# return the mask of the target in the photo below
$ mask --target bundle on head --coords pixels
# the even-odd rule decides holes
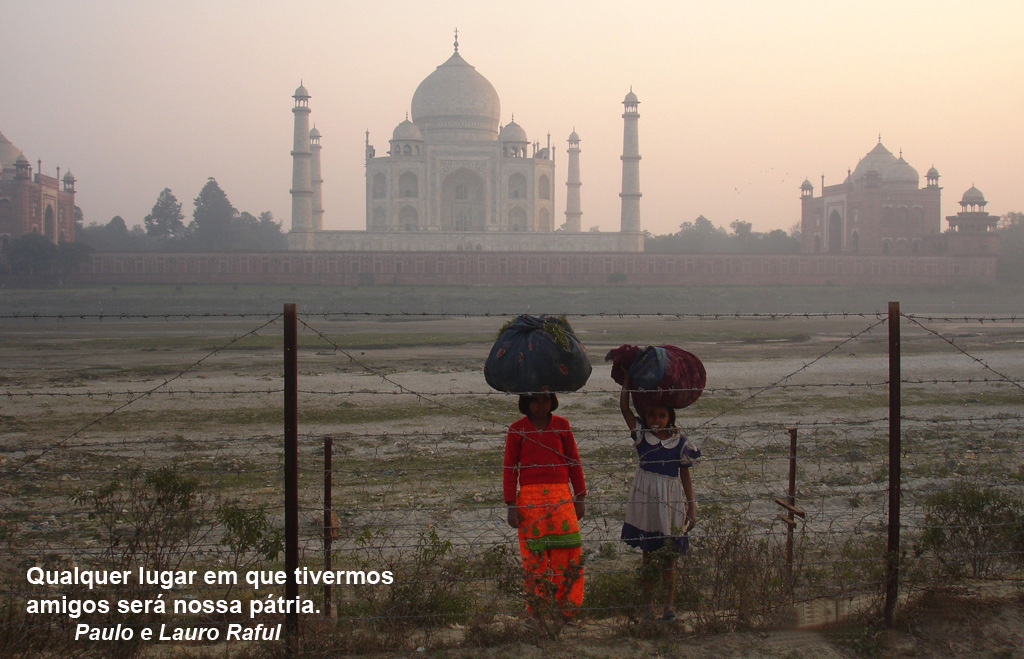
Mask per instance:
[[[706,371],[700,359],[693,354],[678,347],[669,345],[641,348],[637,346],[624,345],[609,351],[605,359],[612,362],[611,377],[621,386],[628,374],[632,384],[632,398],[634,406],[638,412],[657,406],[679,409],[687,407],[699,398],[706,384]]]
[[[579,341],[565,317],[546,315],[541,316],[521,315],[502,327],[484,365],[484,373],[487,384],[496,390],[515,393],[524,393],[544,391],[561,392],[575,391],[584,386],[593,370],[584,347]]]

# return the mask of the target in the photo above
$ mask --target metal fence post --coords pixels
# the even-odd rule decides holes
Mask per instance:
[[[900,309],[899,302],[890,301],[888,307],[889,353],[889,450],[888,481],[889,485],[888,518],[887,567],[884,619],[886,626],[892,626],[894,610],[897,603],[899,584],[900,513],[901,447],[901,389],[900,338]]]
[[[285,534],[285,567],[286,575],[285,592],[287,600],[294,602],[299,593],[295,574],[298,567],[298,472],[297,367],[297,313],[295,303],[285,303],[284,308],[284,458]],[[290,610],[285,616],[286,645],[290,655],[296,655],[298,644],[298,612]]]
[[[788,492],[788,502],[791,507],[796,507],[796,478],[797,428],[788,428],[790,436],[790,450]],[[793,575],[792,571],[794,559],[794,530],[795,524],[787,524],[786,560],[787,564],[787,575],[792,586]],[[791,522],[795,521],[793,508],[787,511],[787,517]]]
[[[787,495],[785,500],[775,497],[774,502],[786,510],[785,514],[778,514],[777,518],[786,524],[786,572],[790,587],[794,586],[792,570],[794,561],[794,533],[796,525],[795,516],[805,518],[806,514],[803,510],[796,506],[797,428],[788,428],[790,439],[789,467]]]
[[[324,554],[324,573],[330,572],[332,568],[332,541],[336,533],[336,527],[334,523],[335,516],[332,505],[332,458],[333,438],[328,436],[324,438],[324,527],[323,532]],[[323,588],[324,598],[324,617],[330,617],[332,604],[332,588],[329,580],[325,580]]]

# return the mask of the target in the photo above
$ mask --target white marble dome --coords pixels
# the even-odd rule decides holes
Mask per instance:
[[[864,179],[872,171],[876,172],[880,182],[900,186],[917,186],[919,182],[919,176],[917,171],[903,159],[902,155],[897,159],[880,141],[858,163],[852,174],[852,180],[857,181]]]
[[[14,145],[0,132],[0,167],[14,165],[18,158],[23,153]]]
[[[916,169],[911,166],[901,155],[896,162],[884,175],[885,180],[893,182],[904,183],[916,187],[919,183],[919,175]]]
[[[500,117],[500,103],[498,95],[491,83],[455,51],[450,58],[422,81],[413,95],[411,106],[412,121],[418,126],[428,141],[431,133],[442,134],[445,139],[468,140],[497,140]]]

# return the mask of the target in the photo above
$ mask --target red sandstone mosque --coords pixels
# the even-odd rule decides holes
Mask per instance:
[[[990,255],[996,253],[996,235],[994,231],[999,218],[985,212],[986,201],[980,190],[973,186],[965,192],[960,202],[961,213],[946,218],[950,231],[943,234],[941,222],[939,171],[933,166],[926,171],[926,187],[919,187],[919,173],[901,155],[897,158],[882,144],[880,136],[878,143],[859,162],[842,183],[826,186],[822,180],[821,196],[815,197],[813,184],[806,179],[801,186],[801,251],[808,254],[921,255]]]
[[[41,162],[37,162],[37,170],[34,175],[30,162],[19,149],[0,132],[0,249],[6,248],[12,239],[23,234],[42,234],[53,244],[74,241],[75,178],[69,170],[61,180],[59,167],[55,178],[41,173]]]

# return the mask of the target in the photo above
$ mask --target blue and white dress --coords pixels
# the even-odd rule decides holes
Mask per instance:
[[[702,455],[676,428],[668,439],[662,440],[637,417],[636,430],[630,434],[639,457],[639,465],[631,488],[620,538],[625,542],[646,552],[659,550],[668,541],[670,546],[681,554],[688,550],[688,539],[685,533],[687,503],[680,478],[680,469],[690,468]]]

